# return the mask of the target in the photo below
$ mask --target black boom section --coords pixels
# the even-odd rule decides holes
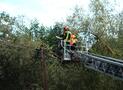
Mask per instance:
[[[88,53],[79,53],[75,52],[75,54],[78,54],[78,56],[85,66],[86,67],[90,69],[97,70],[95,71],[101,72],[113,77],[118,79],[123,80],[123,60],[116,59],[109,57],[99,55]]]

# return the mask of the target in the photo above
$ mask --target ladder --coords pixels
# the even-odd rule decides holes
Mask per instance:
[[[123,80],[123,60],[113,58],[99,55],[94,54],[90,53],[86,53],[74,52],[78,55],[76,56],[79,57],[81,62],[85,65],[84,66],[90,69],[100,72],[113,77],[113,78],[117,78],[118,79]]]

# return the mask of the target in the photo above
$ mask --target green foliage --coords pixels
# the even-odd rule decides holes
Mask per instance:
[[[34,57],[34,52],[36,48],[44,48],[45,51],[44,56],[46,62],[48,74],[48,86],[49,90],[122,90],[123,86],[122,85],[123,82],[118,80],[112,79],[113,78],[107,76],[88,69],[84,67],[82,63],[77,63],[61,64],[53,51],[57,52],[59,50],[58,45],[57,47],[59,40],[55,37],[63,34],[63,24],[61,23],[57,23],[52,27],[47,28],[39,23],[38,20],[33,20],[31,21],[29,26],[27,26],[24,22],[24,17],[15,18],[10,16],[7,13],[4,12],[0,13],[0,90],[30,90],[35,87],[39,88],[39,90],[43,90],[43,80],[42,75],[43,71],[40,60],[40,56],[37,61]],[[77,7],[76,7],[74,12],[72,16],[68,16],[66,24],[70,27],[71,31],[77,30],[82,31],[86,31],[91,28],[91,33],[95,35],[97,39],[97,41],[93,46],[91,51],[95,53],[119,58],[123,58],[123,24],[123,17],[122,13],[115,15],[114,16],[108,6],[108,3],[104,0],[91,0],[90,10],[92,15],[91,18],[88,14],[88,16],[84,15],[84,13],[81,8]]]
[[[53,27],[52,29],[51,27],[46,38],[47,44],[51,47],[52,47],[54,51],[57,51],[58,44],[59,40],[55,37],[57,36],[61,36],[63,33],[63,24],[59,23],[56,23]]]
[[[31,72],[30,72],[28,67],[29,67],[32,61],[30,61],[31,59],[30,52],[31,54],[30,49],[26,50],[26,48],[21,48],[21,45],[19,49],[19,45],[18,48],[13,46],[17,46],[13,44],[14,45],[10,46],[10,43],[6,43],[8,44],[6,44],[1,45],[0,43],[0,52],[3,52],[1,53],[0,54],[0,60],[1,74],[1,78],[0,76],[1,82],[0,80],[1,85],[0,83],[1,90],[4,90],[2,89],[6,90],[10,89],[15,90],[23,88],[21,86],[21,82],[26,85],[28,83],[24,83],[23,79],[21,79],[27,77],[26,76],[28,77],[27,80],[32,80],[29,78],[31,77],[26,75],[30,75]],[[25,77],[20,77],[23,73],[25,76]],[[28,66],[27,68],[26,65],[28,65]],[[23,70],[26,69],[26,71]],[[28,70],[28,74],[27,72]],[[23,54],[24,53],[26,54]]]
[[[5,12],[1,12],[3,13],[0,13],[0,39],[3,40],[10,40],[12,38],[13,34],[12,31],[13,33],[13,28],[12,28],[14,24],[15,20],[15,18],[8,16],[10,15],[5,13]]]

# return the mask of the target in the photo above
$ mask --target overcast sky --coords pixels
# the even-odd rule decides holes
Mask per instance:
[[[59,21],[64,21],[66,17],[66,16],[71,15],[72,11],[72,10],[76,5],[80,6],[86,11],[88,10],[88,6],[90,2],[90,0],[0,0],[0,11],[5,11],[11,15],[13,16],[22,15],[23,15],[29,18],[30,19],[37,18],[39,21],[41,23],[48,26],[51,25],[53,25],[54,22]],[[121,11],[123,8],[123,0],[115,0],[118,1],[119,6],[117,6],[117,10]]]

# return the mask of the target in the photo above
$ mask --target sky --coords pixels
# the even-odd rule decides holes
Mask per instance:
[[[2,11],[6,11],[8,13],[13,16],[23,15],[29,19],[30,20],[34,18],[35,18],[41,23],[46,26],[50,26],[54,24],[55,22],[60,21],[65,21],[66,17],[67,16],[71,15],[75,6],[77,5],[83,8],[84,11],[87,11],[88,10],[88,6],[90,2],[90,0],[0,0],[0,12]],[[123,5],[123,0],[115,0],[118,1],[118,5],[117,8],[116,6],[117,10],[121,11],[123,8],[122,3]]]

